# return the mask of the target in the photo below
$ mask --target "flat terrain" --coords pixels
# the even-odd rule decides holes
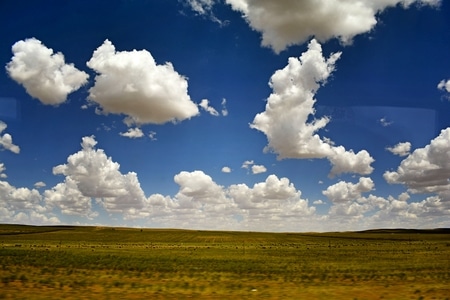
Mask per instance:
[[[450,230],[376,230],[361,232],[323,233],[271,233],[118,228],[57,226],[42,227],[13,225],[0,225],[0,299],[224,299],[450,299]]]

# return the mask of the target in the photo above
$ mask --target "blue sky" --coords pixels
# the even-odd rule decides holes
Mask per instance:
[[[450,205],[450,9],[448,2],[436,0],[404,0],[362,1],[358,4],[341,1],[294,1],[206,0],[28,1],[26,5],[7,0],[0,3],[0,59],[5,69],[0,76],[0,222],[32,224],[80,224],[124,226],[273,231],[311,231],[356,230],[380,227],[431,228],[449,227]]]

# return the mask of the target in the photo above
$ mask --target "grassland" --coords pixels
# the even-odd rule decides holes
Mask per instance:
[[[223,299],[450,299],[450,232],[443,230],[428,231],[386,230],[339,233],[273,233],[194,231],[184,230],[54,226],[42,227],[11,225],[0,225],[0,299]]]

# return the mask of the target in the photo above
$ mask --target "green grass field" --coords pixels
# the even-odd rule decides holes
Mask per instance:
[[[0,225],[0,299],[233,299],[450,299],[450,231],[379,230],[375,231],[339,233],[275,233],[196,231],[185,230],[55,226],[43,227],[12,225]]]

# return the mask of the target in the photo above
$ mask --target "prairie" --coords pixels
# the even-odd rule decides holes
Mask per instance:
[[[445,229],[437,230],[376,230],[360,232],[311,233],[277,233],[118,228],[104,227],[45,226],[0,225],[0,299],[200,299],[424,299],[450,299],[450,231]]]

